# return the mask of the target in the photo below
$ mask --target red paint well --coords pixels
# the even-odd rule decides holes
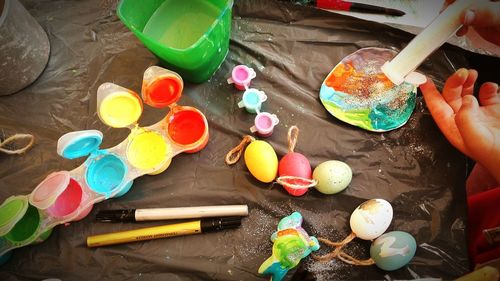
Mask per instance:
[[[154,107],[160,108],[165,107],[172,104],[176,102],[180,99],[182,90],[182,86],[181,82],[177,77],[173,76],[166,76],[158,78],[152,82],[145,88],[143,93],[143,97],[146,103]]]
[[[190,110],[180,110],[171,115],[169,119],[168,133],[171,139],[175,142],[182,145],[190,145],[200,140],[203,136],[206,130],[205,122],[202,114],[196,111]]]
[[[79,206],[81,202],[82,198],[82,189],[79,183],[74,180],[75,179],[71,179],[67,187],[58,197],[55,202],[52,206],[48,208],[48,212],[52,215],[56,217],[63,217],[75,211]]]

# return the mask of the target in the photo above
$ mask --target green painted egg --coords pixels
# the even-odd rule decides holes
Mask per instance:
[[[392,271],[401,268],[410,262],[414,256],[416,251],[416,241],[409,233],[400,231],[393,231],[384,234],[377,238],[372,244],[370,248],[370,255],[378,267],[387,271]]]
[[[346,163],[339,161],[334,160],[330,160],[322,163],[317,166],[314,170],[313,174],[313,178],[319,182],[315,187],[318,191],[324,194],[334,194],[340,192],[346,188],[350,183],[352,179],[352,170]]]

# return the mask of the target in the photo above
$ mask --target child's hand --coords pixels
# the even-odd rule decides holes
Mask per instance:
[[[457,33],[458,36],[462,36],[466,34],[469,27],[473,27],[481,37],[486,40],[499,46],[500,46],[500,2],[494,1],[490,1],[488,2],[481,2],[474,5],[469,9],[462,12],[460,20],[463,26]],[[455,1],[453,0],[446,0],[445,6],[447,6]]]
[[[473,95],[474,84],[478,75],[475,70],[460,69],[446,80],[442,96],[431,80],[420,86],[427,106],[439,128],[452,145],[468,156],[480,163],[495,177],[496,181],[500,184],[500,97],[497,84],[489,82],[482,85],[479,91],[479,105],[477,100]]]

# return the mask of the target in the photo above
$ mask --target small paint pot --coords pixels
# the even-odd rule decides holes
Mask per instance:
[[[252,79],[256,78],[256,73],[253,69],[248,67],[244,65],[238,65],[233,68],[233,69],[231,73],[231,77],[227,80],[228,84],[234,84],[237,89],[239,90],[243,90],[247,89],[250,85]]]
[[[142,113],[143,109],[142,103],[139,97],[135,92],[120,86],[107,82],[109,83],[104,83],[97,89],[97,109],[98,115],[102,122],[107,125],[114,128],[124,128],[136,124]]]
[[[157,66],[151,66],[145,71],[143,79],[142,90],[142,96],[146,104],[158,108],[163,108],[171,105],[175,103],[180,99],[183,88],[183,80],[177,73]]]
[[[0,207],[0,236],[2,236],[14,245],[21,245],[31,240],[32,242],[35,238],[41,225],[41,216],[39,210],[35,207],[29,204],[27,196],[14,196],[7,199]]]
[[[70,177],[69,171],[62,171],[49,174],[33,191],[29,196],[29,200],[32,205],[42,210],[46,210],[49,215],[56,218],[63,218],[76,212],[81,206],[84,200],[82,200],[88,196],[83,192],[81,185],[77,181]],[[91,205],[83,210],[79,210],[78,216],[73,220],[79,220],[88,214],[92,210],[92,205]]]
[[[255,113],[253,114],[260,112],[261,107],[263,102],[264,102],[268,99],[267,98],[266,94],[262,91],[252,88],[251,89],[247,89],[244,93],[242,99],[238,104],[239,109],[244,107],[249,113]]]
[[[275,114],[271,114],[266,112],[262,112],[257,114],[254,121],[254,126],[251,127],[250,130],[252,133],[256,133],[260,136],[263,137],[267,137],[271,135],[272,135],[274,127],[279,123],[279,120]]]
[[[137,169],[144,170],[159,169],[171,154],[171,147],[160,133],[152,130],[138,129],[133,132],[130,136],[126,154],[128,162]]]
[[[188,148],[185,152],[190,153],[196,152],[204,148],[208,141],[208,124],[204,115],[197,109],[190,107],[179,107],[174,108],[167,116],[166,120],[167,122],[167,135],[174,143],[182,147]]]
[[[108,196],[116,192],[123,185],[123,181],[127,173],[127,166],[121,158],[112,154],[104,154],[90,160],[85,176],[87,184],[94,192]]]

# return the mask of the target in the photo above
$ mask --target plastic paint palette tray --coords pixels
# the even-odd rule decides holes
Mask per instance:
[[[182,152],[192,153],[203,149],[208,141],[208,125],[205,115],[193,107],[176,105],[183,91],[183,81],[177,73],[152,65],[145,71],[143,80],[142,97],[146,104],[159,108],[170,107],[167,116],[155,124],[147,127],[140,127],[138,122],[143,110],[143,104],[138,94],[126,88],[110,83],[103,83],[97,90],[98,115],[103,123],[114,128],[130,128],[130,133],[127,138],[117,145],[108,149],[100,149],[104,134],[96,130],[77,131],[65,134],[58,140],[57,153],[66,159],[87,158],[83,164],[71,171],[62,171],[51,173],[28,195],[8,197],[0,206],[0,260],[5,260],[13,249],[42,241],[48,237],[53,227],[67,222],[80,220],[89,214],[94,204],[109,198],[122,196],[131,188],[134,179],[145,174],[155,175],[165,171],[170,164],[173,157]]]
[[[400,85],[396,86],[384,75],[380,69],[385,62],[390,60],[398,53],[392,50],[380,48],[363,48],[345,57],[328,75],[322,84],[320,92],[320,100],[328,111],[338,119],[352,125],[374,132],[386,132],[401,127],[407,122],[415,107],[417,87],[412,84],[405,82]]]

